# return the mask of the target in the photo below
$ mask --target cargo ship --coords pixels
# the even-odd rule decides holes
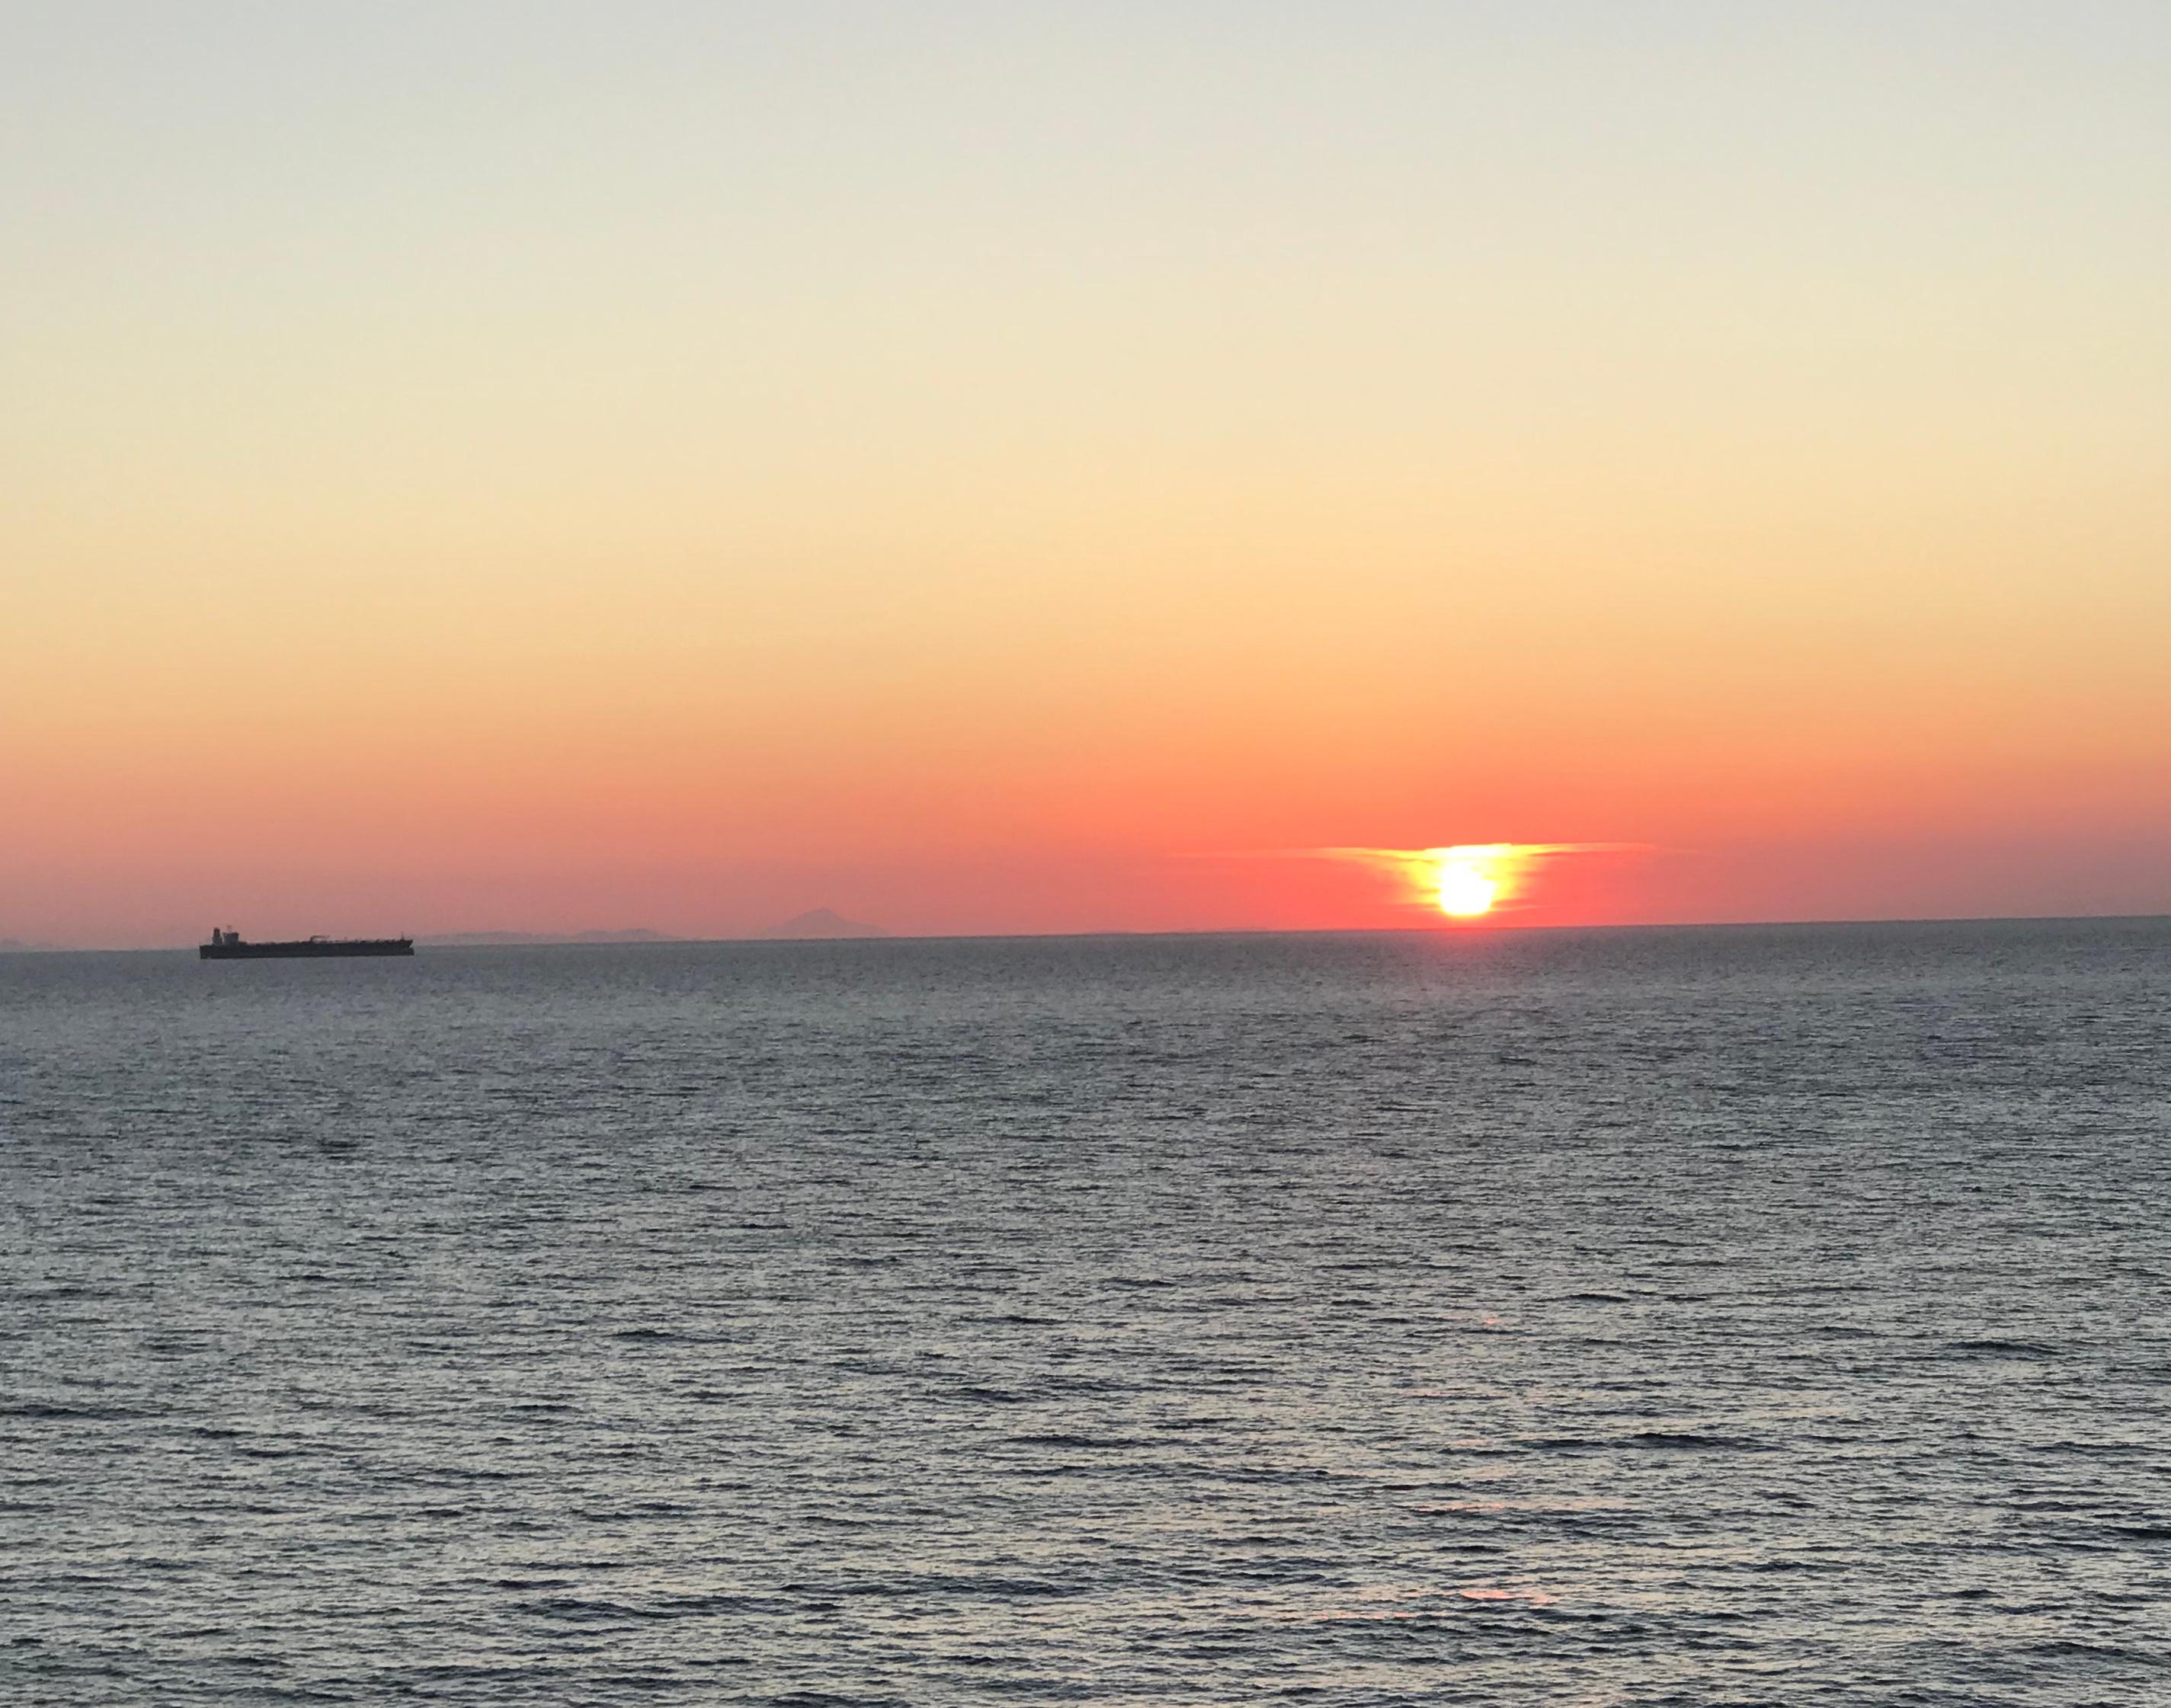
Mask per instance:
[[[414,940],[407,937],[377,940],[314,937],[301,940],[255,942],[244,940],[238,931],[214,927],[210,941],[199,946],[200,960],[220,960],[413,956]]]

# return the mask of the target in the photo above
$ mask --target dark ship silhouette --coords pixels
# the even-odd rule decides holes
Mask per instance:
[[[301,940],[246,942],[236,930],[214,927],[210,941],[199,946],[200,960],[413,956],[413,939],[360,940],[331,939],[319,936]]]

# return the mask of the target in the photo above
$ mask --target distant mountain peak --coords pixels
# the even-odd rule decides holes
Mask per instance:
[[[804,912],[761,934],[765,939],[780,940],[879,938],[887,934],[879,927],[844,918],[823,906]]]

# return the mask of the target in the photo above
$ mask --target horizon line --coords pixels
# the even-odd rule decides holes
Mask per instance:
[[[409,934],[417,947],[441,950],[505,949],[587,949],[721,946],[803,947],[839,944],[1079,941],[1099,940],[1285,937],[1414,936],[1467,938],[1514,934],[1785,929],[1878,926],[2153,923],[2171,921],[2171,912],[2050,914],[1907,915],[1815,918],[1770,918],[1536,924],[1502,923],[1340,927],[1232,927],[1191,929],[1128,929],[1119,928],[1068,931],[899,932],[844,936],[678,936],[653,932],[619,938],[583,934],[503,933],[500,941],[460,941],[450,940],[489,936],[485,933]],[[182,953],[199,946],[194,943],[88,946],[60,945],[0,938],[0,956]]]

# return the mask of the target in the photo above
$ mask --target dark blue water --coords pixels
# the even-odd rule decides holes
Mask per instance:
[[[2171,1688],[2171,924],[2112,923],[1674,932],[437,950],[406,961],[206,964],[178,955],[0,958],[0,1700],[46,1703],[1524,1703],[2136,1704]]]

